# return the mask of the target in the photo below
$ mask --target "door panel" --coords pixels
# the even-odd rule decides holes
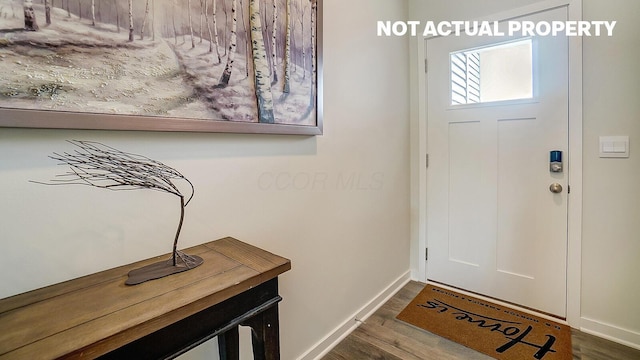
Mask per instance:
[[[427,277],[433,280],[563,317],[566,313],[567,189],[566,160],[564,173],[549,172],[549,151],[563,150],[563,158],[568,160],[568,42],[565,36],[533,38],[533,99],[466,105],[451,105],[450,53],[518,40],[514,38],[500,38],[453,36],[426,40],[429,71],[427,75],[427,147],[430,159],[427,174],[427,241],[429,249]],[[567,9],[563,7],[524,17],[519,20],[548,21],[567,19]],[[552,193],[548,187],[553,183],[559,183],[565,190],[560,193]]]
[[[450,158],[449,201],[449,217],[450,221],[449,228],[450,235],[449,244],[449,258],[453,261],[472,266],[479,266],[480,259],[478,258],[481,242],[470,243],[466,240],[482,232],[485,223],[479,213],[480,209],[472,204],[483,204],[481,187],[469,183],[468,179],[472,178],[477,179],[481,178],[483,172],[482,157],[479,151],[482,147],[482,143],[476,135],[480,131],[481,124],[478,120],[471,122],[449,123],[449,154]]]

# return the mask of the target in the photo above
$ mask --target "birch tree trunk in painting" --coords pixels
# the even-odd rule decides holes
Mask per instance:
[[[204,7],[205,23],[206,21],[209,37],[209,53],[213,52],[213,36],[209,20],[208,11],[208,0],[204,0]]]
[[[30,31],[38,31],[39,29],[36,19],[35,13],[33,9],[33,0],[25,0],[23,4],[25,28],[25,30]]]
[[[45,0],[44,2],[45,8],[45,12],[46,24],[49,25],[51,24],[51,1],[49,0]]]
[[[269,81],[269,70],[262,32],[262,26],[260,16],[259,0],[250,0],[250,12],[251,34],[252,49],[254,66],[256,96],[258,104],[258,115],[260,123],[274,123],[273,102],[273,98]]]
[[[311,83],[310,96],[309,109],[312,109],[315,105],[316,79],[316,29],[317,0],[311,0],[311,12],[310,16],[311,18],[310,24],[311,23],[310,29],[311,35],[311,46],[310,50],[311,54]]]
[[[291,68],[290,70],[291,56],[291,51],[290,53],[291,45],[291,30],[292,32],[290,17],[291,5],[290,0],[286,0],[286,12],[285,16],[286,28],[285,51],[284,60],[285,65],[284,70],[284,78],[283,93],[290,93],[290,76]]]
[[[95,0],[92,0],[91,3],[91,10],[92,22],[92,26],[95,26],[95,18],[96,20],[95,11]]]
[[[146,0],[145,12],[144,14],[143,21],[141,29],[140,37],[140,41],[144,39],[144,35],[146,24],[148,18],[150,7],[149,0]]]
[[[203,21],[205,14],[205,7],[203,3],[203,2],[207,0],[200,0],[200,17],[199,32],[199,36],[200,40],[199,43],[202,43],[203,41],[203,32],[204,28],[203,25]]]
[[[228,85],[230,79],[234,61],[237,45],[237,0],[233,0],[231,9],[232,15],[232,19],[231,40],[229,47],[229,51],[227,59],[227,63],[224,71],[218,85],[224,87]]]
[[[218,60],[218,64],[222,63],[221,62],[221,58],[219,50],[219,39],[217,23],[216,8],[217,10],[216,4],[216,0],[212,0],[213,6],[213,11],[212,16],[213,14],[213,21],[214,33],[216,52]]]
[[[277,22],[278,18],[277,15],[278,11],[277,2],[279,0],[273,0],[273,12],[272,33],[271,50],[272,62],[271,67],[272,65],[272,84],[276,84],[278,80],[277,69],[277,56],[276,52],[277,48],[276,46],[277,32]]]
[[[134,35],[133,37],[134,32],[133,17],[133,0],[129,0],[128,2],[129,8],[129,41],[132,42],[134,41]]]
[[[240,0],[240,7],[242,22],[243,31],[245,35],[245,78],[249,78],[249,68],[250,66],[249,59],[250,50],[249,45],[250,40],[249,37],[249,31],[247,31],[247,25],[245,15],[245,8],[243,4],[243,0]]]
[[[187,8],[188,14],[189,28],[191,40],[191,44],[192,48],[195,48],[194,34],[192,22],[191,5],[191,0],[188,0],[188,10]]]
[[[226,1],[223,0],[222,5],[223,5],[224,21],[224,32],[222,36],[224,42],[223,46],[224,52],[223,57],[228,55],[227,54],[227,31],[228,25],[227,27],[228,21],[228,14],[226,5]]]
[[[152,6],[151,4],[152,9],[151,20],[151,25],[152,41],[155,41],[155,33],[156,35],[155,28],[155,0],[152,0]]]
[[[174,40],[176,46],[178,43],[178,37],[176,25],[175,20],[175,10],[176,12],[175,5],[175,0],[172,0],[171,5],[172,3],[172,9],[171,13],[172,19],[172,23],[174,35]]]
[[[117,0],[114,0],[114,5],[116,17],[117,34],[118,33],[120,33],[120,25],[119,10],[117,6]]]
[[[305,29],[304,22],[304,18],[307,7],[303,7],[302,12],[300,19],[301,37],[302,46],[301,44],[302,57],[302,61],[303,79],[307,78],[306,77],[306,55],[304,29]],[[302,0],[300,1],[304,1],[306,0]]]

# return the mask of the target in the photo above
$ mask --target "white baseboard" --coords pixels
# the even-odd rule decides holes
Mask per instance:
[[[424,272],[422,275],[417,269],[412,269],[411,272],[411,280],[412,280],[425,283],[426,281]]]
[[[325,355],[385,303],[406,284],[410,281],[410,271],[408,271],[393,282],[361,308],[333,330],[322,339],[303,354],[296,360],[316,360],[321,358]]]
[[[581,317],[581,326],[580,330],[583,332],[609,340],[630,347],[640,350],[640,333],[629,329],[625,329],[614,325],[605,323],[600,321],[584,317]]]

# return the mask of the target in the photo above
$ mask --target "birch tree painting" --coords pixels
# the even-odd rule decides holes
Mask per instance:
[[[191,124],[228,122],[242,124],[259,123],[313,127],[317,125],[317,57],[316,52],[317,2],[308,0],[144,0],[59,0],[0,0],[0,79],[0,126],[5,126],[18,111],[41,110],[68,114],[79,121],[97,114],[116,115],[99,121],[123,119],[135,129],[137,120],[146,125],[154,121]]]

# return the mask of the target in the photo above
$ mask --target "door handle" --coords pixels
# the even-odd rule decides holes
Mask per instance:
[[[563,189],[562,185],[558,183],[554,183],[549,186],[549,190],[553,193],[561,193]]]

